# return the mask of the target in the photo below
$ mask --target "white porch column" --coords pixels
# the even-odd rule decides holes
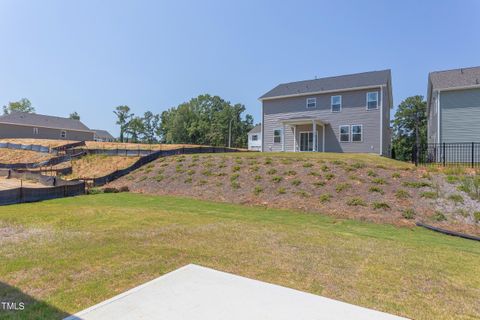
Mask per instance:
[[[285,151],[285,123],[281,124],[283,125],[282,132],[282,151]]]
[[[316,152],[317,150],[317,137],[316,124],[315,120],[312,120],[312,125],[313,131],[312,129],[313,135],[313,151]]]
[[[322,126],[322,152],[325,152],[325,123],[323,123]]]
[[[294,140],[294,150],[292,151],[296,152],[297,151],[297,147],[296,134],[296,125],[293,125],[293,130],[294,138],[293,142]]]

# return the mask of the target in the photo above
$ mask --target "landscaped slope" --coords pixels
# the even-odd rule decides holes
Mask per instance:
[[[13,319],[23,318],[54,319],[83,309],[189,263],[193,263],[277,284],[416,319],[474,319],[480,317],[478,298],[480,294],[480,246],[475,242],[447,236],[418,228],[397,228],[393,226],[330,218],[323,215],[201,201],[180,197],[159,197],[123,193],[67,198],[37,203],[0,207],[0,297],[9,297],[15,300],[32,302],[24,312],[10,314]]]
[[[105,176],[117,170],[127,168],[140,158],[138,157],[107,156],[105,155],[88,155],[73,160],[67,165],[71,165],[73,173],[64,177],[66,179],[96,178]]]
[[[46,153],[42,153],[33,151],[21,150],[10,149],[4,148],[0,148],[0,163],[10,164],[19,163],[34,163],[44,161],[49,159],[53,157],[54,155]]]
[[[429,175],[423,170],[417,170],[411,165],[373,155],[304,153],[277,154],[243,153],[241,154],[225,154],[191,155],[162,158],[112,183],[110,187],[128,186],[131,191],[152,194],[165,194],[182,195],[205,199],[246,204],[265,205],[269,207],[299,209],[311,212],[321,212],[340,217],[346,217],[379,222],[393,223],[399,225],[413,225],[416,220],[439,225],[455,230],[480,233],[478,226],[473,219],[467,219],[459,214],[439,215],[431,202],[436,193]]]

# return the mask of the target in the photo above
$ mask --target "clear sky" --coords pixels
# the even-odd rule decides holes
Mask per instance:
[[[395,105],[409,95],[426,94],[427,76],[430,71],[480,65],[480,0],[450,1],[260,1],[135,1],[0,0],[0,105],[25,97],[31,100],[38,113],[65,116],[74,110],[80,114],[84,123],[91,128],[103,128],[118,134],[112,109],[119,104],[129,105],[137,115],[149,109],[157,113],[204,93],[219,95],[230,102],[245,104],[248,111],[260,122],[261,105],[258,97],[280,83],[328,76],[391,68],[393,77],[393,92]]]

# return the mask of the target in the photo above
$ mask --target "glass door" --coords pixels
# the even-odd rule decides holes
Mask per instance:
[[[313,151],[313,132],[300,132],[300,151]]]

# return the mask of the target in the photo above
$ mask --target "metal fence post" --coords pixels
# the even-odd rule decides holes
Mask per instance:
[[[475,152],[474,154],[475,148],[475,144],[473,141],[471,144],[471,167],[474,168],[474,164],[475,160],[474,158]]]
[[[447,165],[446,164],[446,153],[445,155],[446,148],[446,144],[444,141],[442,145],[443,161],[443,166]]]

